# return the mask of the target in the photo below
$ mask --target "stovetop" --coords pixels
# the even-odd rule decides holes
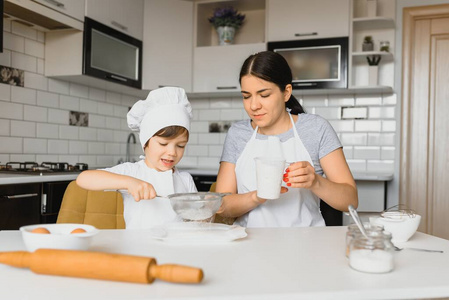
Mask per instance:
[[[33,162],[8,162],[4,165],[0,165],[0,173],[4,174],[39,175],[59,175],[64,174],[79,173],[83,171],[88,169],[88,165],[84,163],[76,163],[74,166],[64,162],[44,162],[40,164]]]

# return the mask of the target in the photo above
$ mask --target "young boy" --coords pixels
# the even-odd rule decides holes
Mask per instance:
[[[90,170],[82,172],[77,179],[77,183],[80,187],[91,190],[103,190],[112,189],[121,191],[124,201],[124,217],[127,229],[134,228],[150,228],[176,219],[176,214],[173,210],[168,199],[158,196],[165,196],[175,193],[196,192],[197,190],[190,174],[186,172],[180,172],[175,166],[182,159],[189,136],[190,123],[192,116],[191,106],[182,88],[164,87],[150,92],[146,100],[141,100],[135,103],[127,116],[128,126],[134,131],[139,131],[139,138],[145,155],[144,159],[134,163],[124,163],[113,167],[100,170]]]

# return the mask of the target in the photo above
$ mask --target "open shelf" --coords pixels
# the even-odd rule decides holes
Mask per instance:
[[[393,59],[393,54],[389,52],[381,51],[366,51],[364,52],[352,52],[353,62],[354,63],[359,63],[366,62],[366,57],[369,56],[375,56],[377,55],[382,56],[381,61],[392,61]]]
[[[356,30],[365,30],[370,29],[368,30],[385,29],[391,29],[395,28],[395,22],[393,18],[385,17],[364,17],[360,18],[354,18],[353,21],[353,29]]]

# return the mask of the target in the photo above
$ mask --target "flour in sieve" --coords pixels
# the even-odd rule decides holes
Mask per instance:
[[[183,219],[199,221],[197,220],[203,220],[209,218],[213,216],[213,211],[209,209],[204,208],[199,210],[197,209],[187,209],[179,210],[177,211],[178,215],[182,217]]]

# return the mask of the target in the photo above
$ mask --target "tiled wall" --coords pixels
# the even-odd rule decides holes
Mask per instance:
[[[137,99],[133,96],[125,95],[49,78],[44,76],[44,52],[45,34],[15,22],[4,21],[4,51],[0,55],[0,65],[25,70],[25,87],[0,84],[0,164],[10,161],[58,161],[73,164],[79,162],[88,163],[90,167],[99,167],[115,165],[121,159],[125,158],[127,137],[130,132],[126,123],[126,114],[129,108]],[[344,145],[344,150],[350,166],[354,172],[393,172],[396,126],[395,117],[396,95],[315,95],[298,97],[308,112],[318,114],[329,120],[337,132]],[[194,113],[190,141],[181,164],[184,167],[200,167],[217,168],[226,133],[209,133],[209,123],[220,121],[235,121],[247,118],[240,97],[230,98],[190,99]],[[69,111],[87,112],[89,116],[89,127],[69,126]],[[363,107],[351,117],[359,117],[360,111],[366,119],[341,119],[342,107],[355,107]],[[137,159],[141,152],[139,143],[131,146],[132,159]]]

